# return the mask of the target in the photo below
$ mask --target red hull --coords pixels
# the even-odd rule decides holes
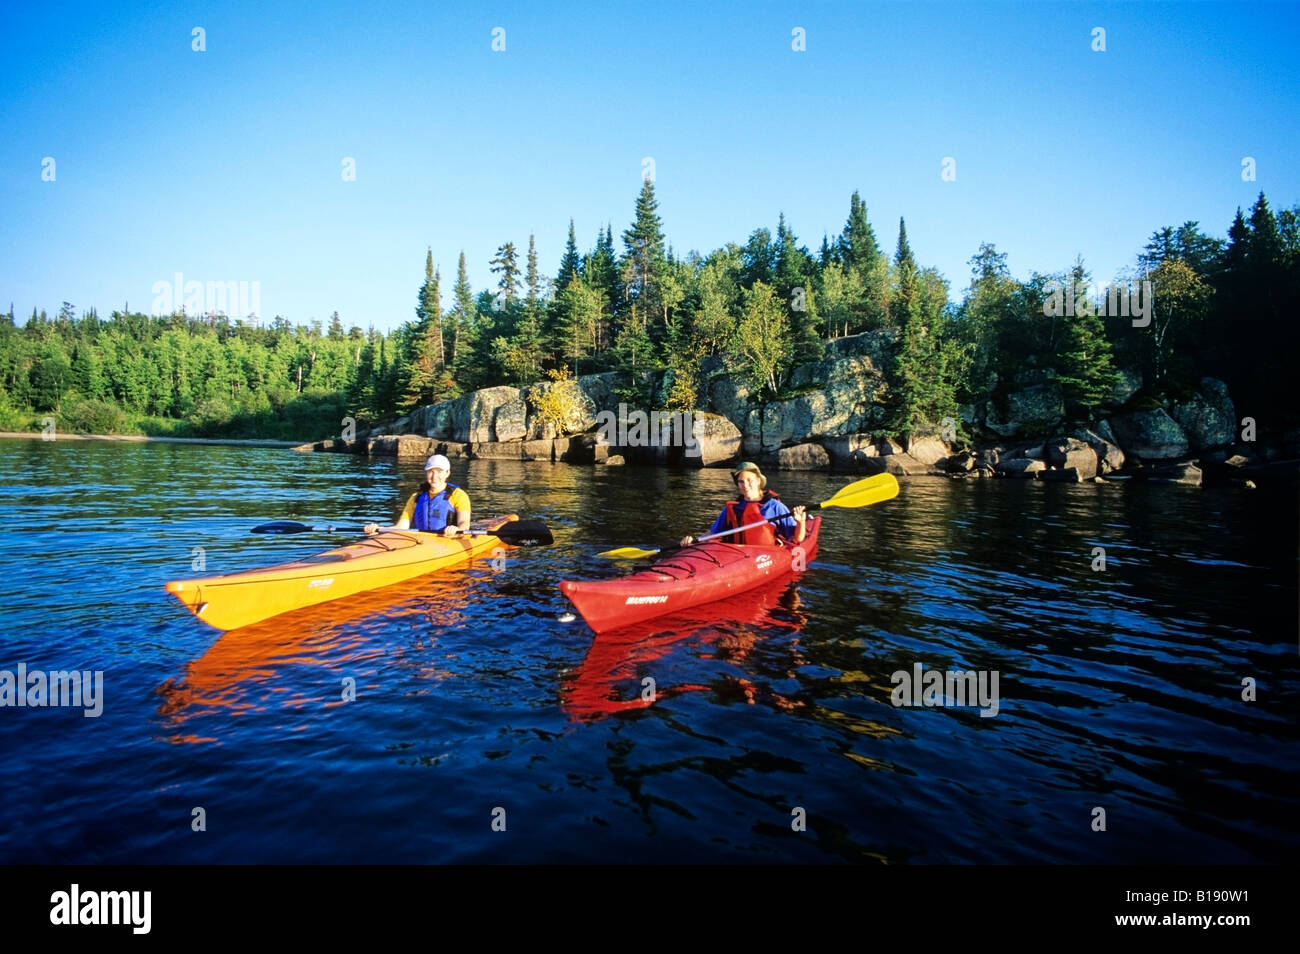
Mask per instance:
[[[821,518],[815,516],[808,519],[806,540],[791,547],[744,546],[714,541],[678,550],[666,555],[649,568],[618,579],[595,581],[560,581],[559,587],[595,632],[603,632],[729,597],[798,571],[794,565],[798,561],[802,570],[816,557]]]

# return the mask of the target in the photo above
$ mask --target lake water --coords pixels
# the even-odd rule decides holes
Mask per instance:
[[[0,750],[9,779],[0,809],[0,862],[385,862],[1238,863],[1291,861],[1300,845],[1300,668],[1297,664],[1297,506],[1294,494],[1160,486],[906,479],[899,498],[864,509],[826,509],[820,556],[801,579],[631,632],[594,636],[581,619],[569,620],[556,581],[626,573],[595,555],[617,545],[653,546],[708,527],[730,489],[727,473],[456,461],[451,479],[467,487],[478,515],[510,511],[547,521],[556,544],[510,551],[503,569],[485,560],[389,590],[220,635],[163,592],[165,581],[281,563],[348,542],[340,535],[256,536],[248,528],[275,519],[345,523],[392,519],[420,476],[419,465],[251,448],[1,441],[0,670],[102,670],[102,715],[88,719],[79,708],[0,708]],[[927,670],[997,673],[997,708],[893,705],[894,673]],[[823,501],[853,478],[826,474],[769,474],[787,503]],[[341,701],[344,679],[356,679],[356,701]],[[640,704],[645,679],[654,679],[655,702]]]

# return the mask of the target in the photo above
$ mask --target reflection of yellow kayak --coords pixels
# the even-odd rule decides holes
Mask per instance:
[[[199,658],[187,664],[183,676],[167,680],[157,691],[162,698],[158,713],[168,719],[171,742],[213,741],[182,732],[189,717],[217,709],[233,711],[261,710],[276,705],[292,708],[303,703],[299,692],[280,691],[285,671],[294,667],[317,667],[332,674],[356,676],[358,692],[367,690],[377,665],[384,664],[391,647],[381,645],[376,635],[394,620],[408,620],[412,625],[399,628],[402,636],[415,632],[419,649],[425,639],[431,648],[439,633],[462,622],[469,600],[490,595],[481,574],[466,580],[467,574],[435,574],[361,594],[344,601],[321,604],[222,634]],[[437,667],[438,655],[419,653],[414,656],[417,676],[433,684],[451,674]],[[383,617],[378,630],[364,621],[366,617]]]
[[[463,562],[475,555],[489,553],[503,541],[489,532],[449,537],[414,531],[387,531],[346,546],[301,560],[267,568],[198,579],[167,582],[166,589],[184,603],[200,619],[221,630],[235,629],[287,612],[401,582]],[[474,524],[474,530],[493,531],[517,517],[513,515]]]

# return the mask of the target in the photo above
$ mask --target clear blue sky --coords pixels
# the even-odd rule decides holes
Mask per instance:
[[[1216,236],[1263,190],[1276,210],[1300,202],[1300,6],[1208,3],[758,3],[666,2],[543,4],[336,3],[270,4],[237,1],[217,4],[4,4],[0,14],[0,310],[12,301],[20,321],[34,306],[149,310],[157,280],[259,281],[263,320],[280,313],[299,324],[339,311],[345,323],[388,329],[412,317],[428,245],[442,271],[445,306],[462,248],[477,291],[493,283],[487,262],[505,240],[524,250],[534,232],[544,275],[555,274],[571,216],[584,252],[607,221],[618,235],[630,223],[645,157],[653,157],[663,227],[676,252],[709,251],[776,223],[779,211],[810,250],[843,227],[852,191],[859,189],[883,247],[892,255],[901,214],[918,261],[939,268],[960,298],[979,242],[996,243],[1016,276],[1066,269],[1079,254],[1099,281],[1130,265],[1153,230],[1192,219]],[[343,157],[356,160],[356,182],[342,181]],[[1256,182],[1241,180],[1245,156],[1256,159]],[[956,181],[941,181],[943,158],[955,158]],[[206,52],[192,51],[192,28],[205,29]],[[806,52],[791,50],[793,28],[806,30]],[[55,182],[41,181],[43,158],[55,159]],[[1105,28],[1105,52],[1093,51],[1093,27]],[[495,27],[505,28],[505,52],[491,50]]]

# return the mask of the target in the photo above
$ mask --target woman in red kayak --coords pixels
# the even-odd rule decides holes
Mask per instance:
[[[723,542],[772,546],[778,544],[778,540],[788,543],[802,543],[806,536],[806,507],[796,506],[792,513],[775,493],[766,490],[766,478],[756,464],[747,462],[739,465],[732,475],[739,493],[738,498],[729,502],[710,528],[710,534],[725,533],[728,529],[742,527],[766,520],[772,521],[722,538]],[[686,547],[694,543],[694,537],[689,535],[682,539],[681,544]]]
[[[430,457],[426,463],[425,482],[418,491],[409,498],[402,513],[394,525],[395,529],[411,529],[454,536],[459,532],[468,532],[471,524],[471,505],[467,493],[458,486],[447,482],[450,471],[450,462],[441,454]],[[377,532],[379,525],[372,523],[363,528],[368,535]]]

